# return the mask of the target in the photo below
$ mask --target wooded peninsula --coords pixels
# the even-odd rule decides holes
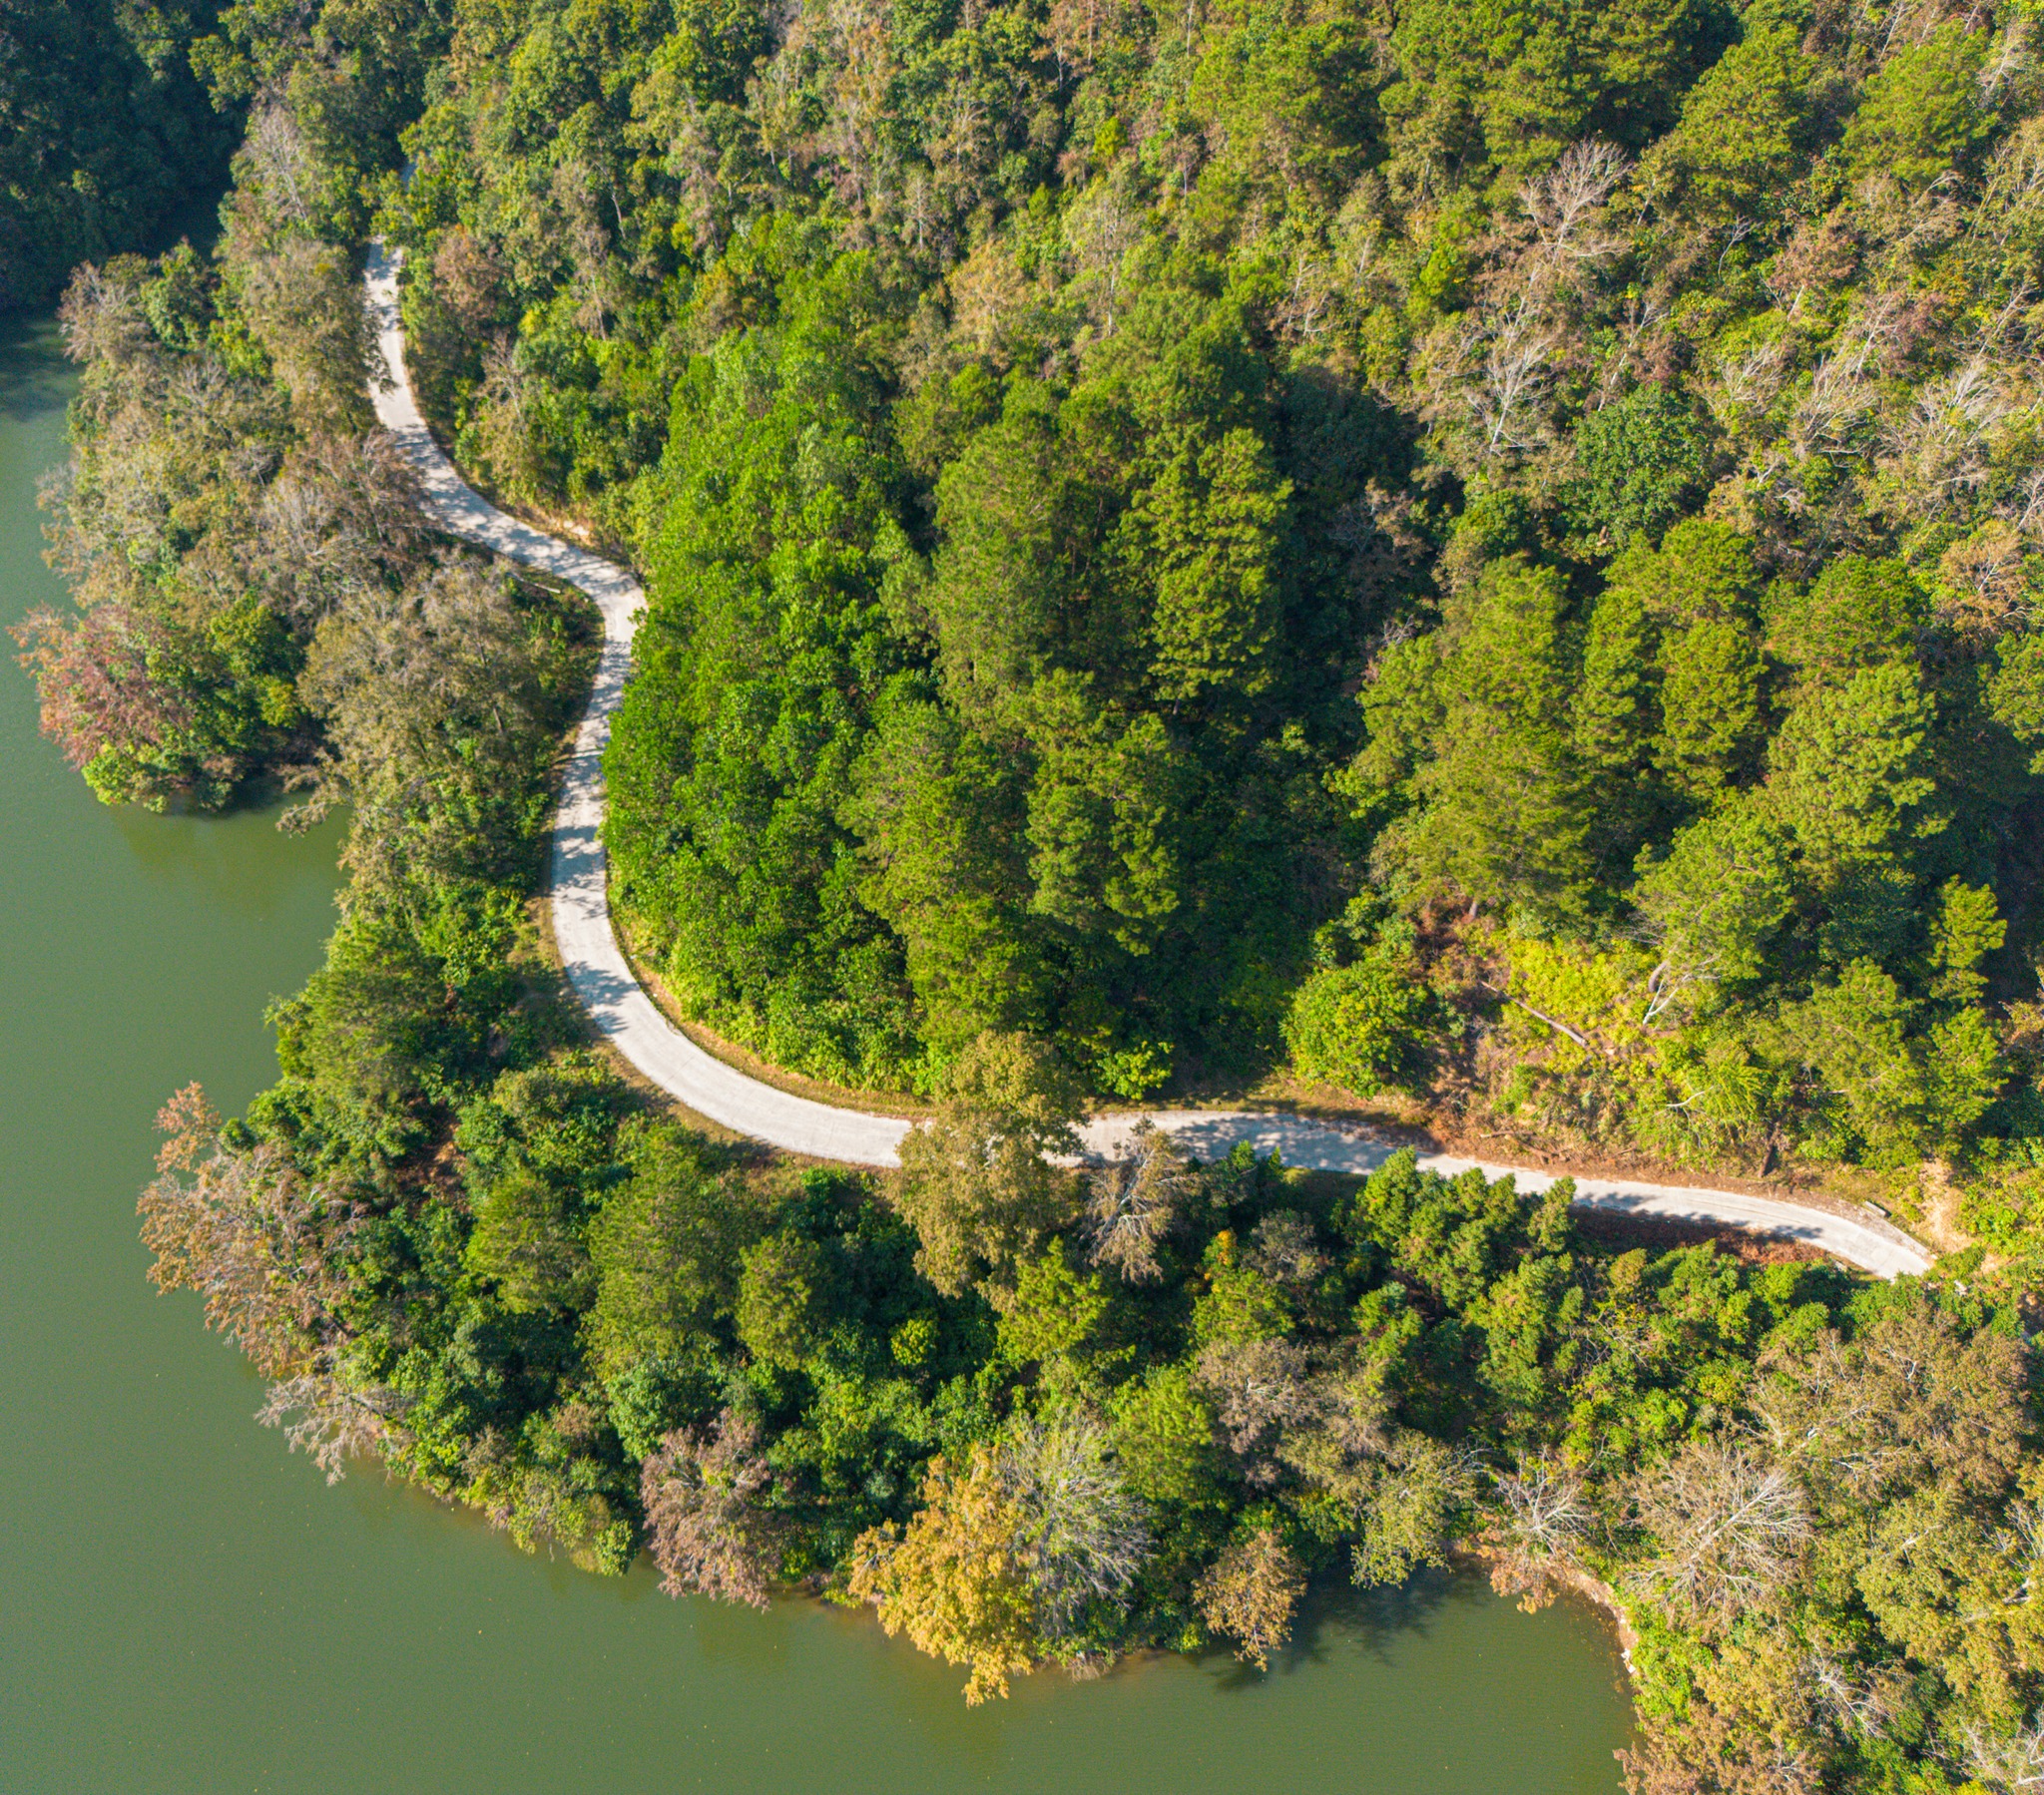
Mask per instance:
[[[2044,1426],[2030,1323],[2044,1297],[2044,29],[2032,0],[249,0],[184,7],[0,7],[0,301],[60,304],[79,378],[71,463],[46,486],[52,556],[76,599],[16,627],[52,738],[105,802],[219,809],[288,792],[287,828],[345,809],[344,897],[322,968],[273,1011],[282,1077],[237,1119],[179,1092],[142,1219],[160,1286],[190,1289],[270,1385],[262,1416],[333,1475],[360,1456],[602,1575],[649,1555],[669,1592],[757,1603],[797,1589],[863,1605],[992,1697],[1032,1668],[1090,1673],[1139,1648],[1279,1654],[1311,1579],[1388,1583],[1473,1555],[1526,1606],[1589,1590],[1624,1618],[1642,1731],[1623,1768],[1634,1795],[2010,1795],[2044,1786]],[[402,248],[405,356],[420,405],[466,476],[501,505],[638,569],[649,601],[606,761],[611,903],[678,1015],[790,1077],[916,1111],[898,1171],[846,1170],[728,1139],[646,1091],[594,1038],[552,960],[539,897],[563,743],[587,692],[601,631],[579,594],[435,534],[372,405],[361,268],[372,240]],[[1765,1242],[1633,1236],[1478,1172],[1445,1179],[1401,1155],[1365,1180],[1236,1154],[1204,1165],[1152,1128],[1115,1164],[1082,1163],[1073,1125],[1102,1107],[1256,1101],[1549,1155],[1874,1201],[1944,1256],[1889,1282]],[[227,182],[216,233],[149,254],[178,201]]]

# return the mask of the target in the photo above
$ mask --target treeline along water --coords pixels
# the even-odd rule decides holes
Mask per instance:
[[[30,681],[1,668],[0,1029],[0,1348],[10,1412],[0,1467],[0,1790],[30,1792],[419,1791],[891,1790],[1225,1791],[1295,1787],[1448,1795],[1470,1790],[1611,1791],[1629,1712],[1615,1652],[1598,1617],[1566,1605],[1524,1617],[1473,1579],[1439,1579],[1320,1610],[1270,1677],[1245,1673],[1224,1655],[1133,1664],[1090,1686],[1039,1676],[989,1711],[962,1707],[955,1673],[884,1637],[866,1617],[795,1601],[762,1614],[659,1599],[645,1571],[611,1582],[518,1554],[472,1521],[360,1473],[336,1490],[250,1420],[260,1390],[240,1359],[197,1326],[193,1299],[151,1293],[132,1207],[153,1151],[150,1118],[169,1091],[195,1078],[232,1109],[275,1076],[262,1007],[311,971],[333,912],[335,829],[289,839],[258,813],[207,819],[105,809],[37,736]],[[0,597],[10,618],[56,592],[40,556],[35,477],[61,460],[68,376],[46,325],[0,342]]]

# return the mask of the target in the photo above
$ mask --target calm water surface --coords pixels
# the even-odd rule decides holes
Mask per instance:
[[[1050,1791],[1216,1795],[1307,1789],[1406,1795],[1611,1795],[1629,1711],[1610,1637],[1593,1614],[1564,1606],[1527,1618],[1468,1578],[1322,1606],[1272,1676],[1248,1676],[1224,1656],[1139,1662],[1093,1684],[1031,1678],[1009,1703],[968,1713],[954,1672],[917,1656],[861,1616],[790,1602],[763,1616],[665,1600],[645,1573],[606,1582],[518,1553],[470,1520],[359,1472],[336,1490],[251,1420],[260,1392],[233,1354],[201,1330],[193,1297],[158,1298],[146,1283],[133,1206],[154,1152],[150,1119],[169,1091],[196,1077],[232,1112],[274,1075],[263,1004],[303,980],[332,921],[334,833],[281,838],[264,816],[210,821],[108,812],[37,738],[27,678],[0,662],[0,1790],[52,1794],[267,1791],[522,1795],[527,1791]],[[0,337],[0,622],[58,594],[40,555],[35,476],[61,460],[66,373],[44,328]]]

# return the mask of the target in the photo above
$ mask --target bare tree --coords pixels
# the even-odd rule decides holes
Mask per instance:
[[[1546,320],[1530,294],[1522,294],[1517,301],[1498,311],[1479,316],[1462,349],[1475,370],[1464,386],[1465,404],[1482,437],[1486,454],[1491,457],[1534,449],[1546,436],[1541,408],[1551,384],[1553,356],[1561,341],[1561,332]]]
[[[2038,1718],[2009,1733],[1996,1732],[1977,1722],[1968,1722],[1958,1730],[1965,1765],[1974,1779],[1999,1795],[2021,1795],[2044,1788],[2044,1718]]]
[[[1493,1473],[1492,1478],[1503,1514],[1493,1531],[1492,1584],[1499,1594],[1517,1596],[1524,1611],[1533,1612],[1553,1601],[1555,1573],[1574,1565],[1593,1517],[1579,1475],[1539,1459],[1515,1473]]]
[[[259,99],[253,110],[238,161],[243,165],[244,180],[260,195],[266,211],[278,223],[306,225],[311,222],[316,172],[302,134],[285,101],[272,92]]]
[[[1632,163],[1617,146],[1592,139],[1572,145],[1553,167],[1525,183],[1520,190],[1521,203],[1537,233],[1542,258],[1553,266],[1605,260],[1618,248],[1619,238],[1591,227],[1601,210],[1631,169]]]
[[[1663,1465],[1635,1481],[1632,1505],[1638,1524],[1658,1541],[1659,1555],[1637,1574],[1635,1581],[1699,1616],[1724,1620],[1739,1612],[1772,1604],[1795,1577],[1813,1531],[1800,1485],[1788,1467],[1769,1463],[1746,1444],[1709,1441],[1689,1444]]]
[[[1106,336],[1116,329],[1127,255],[1140,239],[1144,228],[1144,214],[1138,199],[1136,159],[1126,159],[1068,214],[1070,238],[1086,284],[1091,309]]]
[[[350,1388],[329,1370],[302,1373],[272,1385],[256,1418],[263,1427],[282,1427],[290,1449],[307,1451],[330,1485],[342,1480],[347,1458],[377,1454],[402,1431],[395,1424],[412,1400],[386,1387]]]
[[[1128,9],[1122,0],[1053,0],[1047,23],[1047,34],[1063,68],[1082,74],[1091,70],[1100,38],[1120,28]]]
[[[886,141],[889,90],[897,71],[883,10],[865,0],[840,0],[826,9],[804,9],[801,28],[817,39],[835,76],[828,81],[829,114],[812,142],[820,160],[830,165],[837,193],[854,221],[871,216],[876,190],[891,170]],[[959,149],[973,141],[972,121],[954,116],[950,124]]]
[[[58,313],[61,334],[69,357],[81,363],[104,362],[119,366],[152,341],[132,282],[108,278],[95,263],[83,263],[65,289]]]
[[[207,1157],[172,1158],[139,1199],[144,1244],[156,1255],[149,1276],[164,1291],[188,1287],[202,1295],[207,1325],[238,1345],[266,1377],[285,1380],[320,1370],[321,1355],[343,1336],[335,1315],[343,1283],[338,1258],[359,1222],[351,1205],[304,1181],[281,1148],[267,1142],[247,1150],[232,1150],[216,1142]]]
[[[1384,1365],[1345,1347],[1337,1350],[1332,1363],[1316,1373],[1310,1389],[1309,1413],[1281,1429],[1276,1456],[1314,1489],[1355,1513],[1367,1505],[1376,1484],[1379,1463],[1394,1442],[1389,1423],[1392,1405],[1384,1387]]]
[[[1552,434],[1546,406],[1556,362],[1567,334],[1557,310],[1548,303],[1546,267],[1520,259],[1488,282],[1493,291],[1455,321],[1435,326],[1424,359],[1429,390],[1422,413],[1437,425],[1453,423],[1473,430],[1475,452],[1486,463],[1525,454],[1545,444]]]
[[[292,454],[263,492],[247,549],[234,572],[256,577],[281,611],[300,624],[314,624],[348,597],[373,590],[386,591],[414,572],[427,546],[411,471],[389,436],[379,432],[360,438],[317,438]]]
[[[1671,314],[1671,306],[1647,293],[1629,294],[1613,323],[1613,339],[1610,347],[1599,355],[1595,409],[1601,410],[1619,398],[1639,379],[1641,363]]]
[[[1812,373],[1810,385],[1796,405],[1787,433],[1787,441],[1798,458],[1819,455],[1842,457],[1858,452],[1862,429],[1878,410],[1878,392],[1864,373],[1871,346],[1863,341],[1821,358]]]
[[[1995,369],[1983,355],[1975,355],[1950,373],[1927,382],[1918,389],[1912,403],[1886,434],[1887,455],[1881,461],[1882,472],[1902,485],[1913,515],[1942,513],[1964,496],[1979,490],[1989,478],[1991,438],[2017,407]]]
[[[1716,379],[1705,387],[1705,397],[1716,421],[1731,435],[1748,428],[1758,433],[1766,431],[1766,416],[1788,377],[1790,359],[1787,345],[1779,339],[1753,344],[1734,357],[1720,357]]]
[[[542,751],[558,648],[522,611],[507,577],[461,558],[414,579],[398,594],[373,586],[348,594],[315,633],[298,689],[327,727],[321,757],[291,776],[310,795],[285,816],[285,827],[305,827],[345,798],[356,812],[344,859],[362,886],[388,885],[403,866],[456,873],[472,869],[477,855],[496,851],[448,794],[461,788],[480,806],[492,793],[515,788],[530,756]]]
[[[468,332],[480,332],[496,318],[504,300],[504,269],[491,247],[461,224],[443,233],[435,250],[432,266],[434,289],[459,325]]]
[[[1104,1428],[1080,1410],[1067,1409],[1045,1422],[1029,1418],[1013,1428],[997,1455],[1002,1485],[1017,1517],[1016,1556],[1028,1569],[1039,1631],[1050,1642],[1070,1635],[1090,1602],[1122,1599],[1148,1558],[1150,1545],[1145,1506],[1126,1486]]]
[[[1820,1493],[1833,1491],[1866,1506],[1905,1486],[1950,1476],[1978,1495],[2000,1492],[2020,1462],[2027,1404],[2028,1370],[2021,1344],[1984,1328],[1967,1337],[1944,1311],[1923,1303],[1885,1310],[1849,1344],[1828,1331],[1803,1350],[1771,1352],[1761,1363],[1769,1378],[1756,1392],[1754,1407],[1769,1430],[1778,1455],[1801,1466]]]
[[[1129,1156],[1090,1173],[1084,1221],[1090,1263],[1111,1268],[1129,1283],[1154,1282],[1162,1275],[1156,1252],[1181,1212],[1194,1184],[1188,1157],[1174,1139],[1146,1120],[1137,1123],[1131,1134]]]
[[[1977,649],[2034,626],[2041,616],[2028,581],[2026,548],[2017,525],[1997,520],[1950,547],[1940,559],[1937,621],[1961,642]]]
[[[236,244],[240,301],[251,328],[268,354],[279,381],[290,394],[293,418],[302,429],[358,437],[373,425],[361,372],[369,349],[368,325],[349,255],[338,247],[297,231],[264,242],[242,240]]]
[[[162,744],[191,722],[191,705],[181,692],[152,676],[152,662],[166,646],[170,633],[159,619],[116,600],[96,605],[82,617],[66,618],[48,606],[38,607],[9,630],[22,651],[19,660],[38,681],[41,728],[75,768],[87,767],[104,748]]]
[[[773,1529],[758,1500],[771,1482],[756,1423],[726,1409],[708,1432],[689,1428],[668,1434],[642,1467],[641,1494],[651,1555],[662,1573],[661,1589],[673,1596],[695,1593],[765,1608],[772,1563]]]
[[[264,1426],[282,1426],[291,1449],[307,1451],[332,1484],[342,1478],[346,1458],[377,1452],[403,1434],[398,1422],[411,1400],[382,1385],[356,1385],[342,1374],[341,1359],[351,1335],[336,1313],[344,1282],[339,1261],[361,1218],[353,1206],[305,1183],[280,1149],[266,1143],[244,1152],[221,1142],[220,1120],[196,1082],[173,1095],[156,1122],[167,1137],[158,1157],[159,1174],[140,1198],[144,1243],[157,1255],[149,1276],[163,1290],[191,1288],[203,1296],[207,1324],[239,1346],[273,1383],[256,1418]]]
[[[575,324],[600,340],[608,337],[608,326],[616,309],[618,274],[611,228],[605,224],[603,201],[607,196],[614,222],[622,223],[615,194],[598,192],[599,174],[583,157],[571,156],[555,164],[547,193],[553,205],[558,239],[567,248],[571,271],[566,286],[573,296]]]
[[[1906,1703],[1910,1689],[1910,1678],[1889,1668],[1857,1671],[1820,1650],[1811,1654],[1802,1666],[1817,1712],[1842,1734],[1876,1738],[1884,1736],[1891,1721]]]
[[[1269,1485],[1278,1476],[1275,1454],[1281,1432],[1320,1419],[1325,1394],[1312,1377],[1309,1357],[1303,1349],[1286,1341],[1267,1340],[1252,1343],[1216,1342],[1201,1350],[1194,1373],[1201,1386],[1215,1399],[1217,1421],[1251,1484]]]
[[[1968,227],[2005,254],[2018,234],[2033,229],[2040,211],[2044,211],[2044,130],[2036,119],[2027,119],[1999,143],[1990,159],[1979,202],[1972,210]],[[2013,41],[2012,31],[2004,41]]]

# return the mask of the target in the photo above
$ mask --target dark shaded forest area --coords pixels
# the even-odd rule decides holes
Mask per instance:
[[[1640,3],[745,6],[704,0],[244,4],[189,22],[183,71],[247,124],[214,248],[106,258],[119,231],[72,200],[21,226],[72,280],[63,319],[84,376],[51,528],[79,605],[21,626],[52,734],[106,800],[223,805],[283,783],[303,816],[351,805],[344,911],[321,972],[275,1012],[284,1078],[234,1122],[181,1094],[144,1220],[161,1284],[192,1287],[273,1384],[266,1416],[333,1471],[358,1452],[597,1571],[650,1553],[670,1589],[752,1601],[792,1586],[863,1601],[990,1696],[1027,1668],[1224,1638],[1264,1662],[1312,1574],[1388,1582],[1467,1551],[1527,1603],[1594,1581],[1638,1633],[1638,1791],[2021,1790],[2044,1776],[2033,1317],[2044,1206],[2039,877],[2044,666],[2034,581],[2044,499],[2034,335],[2044,324],[2044,70],[2024,6]],[[609,759],[614,894],[639,951],[686,1013],[794,1073],[928,1100],[901,1171],[869,1179],[715,1144],[620,1082],[556,987],[534,919],[554,754],[587,674],[594,626],[578,600],[426,536],[364,399],[358,255],[372,233],[406,248],[406,340],[421,399],[468,471],[502,501],[637,563],[651,603]],[[1363,1184],[1238,1159],[1200,1167],[1152,1134],[1125,1165],[1070,1169],[1071,1125],[1090,1103],[1261,1089],[1588,1153],[1839,1182],[1966,1242],[1928,1278],[1875,1286],[1824,1265],[1586,1238],[1559,1197],[1391,1166]]]
[[[206,0],[191,6],[158,6],[134,0],[5,0],[0,5],[0,311],[48,306],[81,260],[146,247],[177,211],[218,192],[240,131],[235,92],[216,84],[209,95],[204,49],[218,9]]]

